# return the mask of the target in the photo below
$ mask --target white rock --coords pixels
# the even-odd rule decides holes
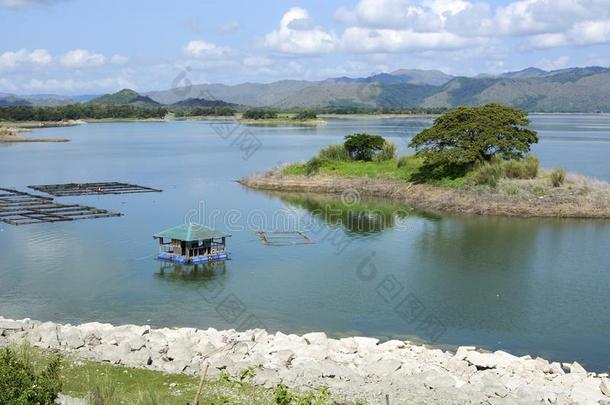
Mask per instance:
[[[574,401],[578,404],[596,404],[602,400],[607,399],[602,393],[600,389],[600,383],[594,379],[586,379],[580,383],[575,385],[572,389],[570,394],[573,401]]]
[[[61,345],[66,347],[69,349],[78,349],[85,346],[85,341],[82,332],[79,328],[71,326],[64,326],[59,329],[59,337]]]
[[[564,366],[569,370],[571,374],[582,374],[586,375],[587,371],[577,362],[573,362],[572,364],[566,363],[564,363]]]
[[[461,360],[465,359],[469,352],[476,350],[476,347],[472,346],[460,346],[456,352],[455,357]]]
[[[308,344],[313,345],[322,345],[327,346],[328,344],[328,339],[326,334],[322,332],[312,332],[314,333],[309,333],[302,336],[302,337]]]
[[[11,320],[9,319],[0,319],[0,331],[4,330],[15,331],[20,331],[24,329],[24,322]]]
[[[368,350],[372,349],[376,347],[379,341],[379,339],[367,337],[355,337],[353,338],[356,343],[357,344],[360,351],[364,350]]]
[[[600,384],[600,389],[603,394],[608,397],[610,397],[610,381],[604,378]]]
[[[406,347],[405,342],[397,340],[390,340],[388,341],[378,345],[379,350],[388,351],[396,351],[400,349],[402,349]]]

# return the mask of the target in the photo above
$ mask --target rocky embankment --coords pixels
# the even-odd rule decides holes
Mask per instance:
[[[535,403],[576,404],[610,404],[610,381],[607,374],[588,373],[577,363],[551,363],[541,358],[517,357],[505,352],[483,353],[472,347],[461,347],[454,353],[397,340],[380,343],[377,339],[364,337],[330,339],[323,333],[311,333],[301,336],[280,333],[270,334],[262,330],[236,331],[201,330],[192,328],[162,329],[134,325],[114,326],[109,324],[91,323],[76,326],[26,320],[17,321],[0,318],[0,346],[18,343],[25,340],[38,347],[76,356],[81,358],[173,373],[198,374],[206,361],[210,364],[208,377],[215,378],[222,369],[234,374],[248,367],[255,366],[255,384],[271,386],[281,381],[292,387],[329,387],[338,400],[359,400],[373,404],[434,403],[451,404],[474,403],[494,404]]]

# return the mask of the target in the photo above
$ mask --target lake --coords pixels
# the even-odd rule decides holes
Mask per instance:
[[[331,336],[361,335],[429,341],[441,346],[472,345],[565,361],[579,361],[592,371],[610,370],[610,221],[518,219],[426,214],[387,202],[288,194],[273,194],[245,189],[234,180],[282,163],[307,159],[324,146],[340,142],[343,136],[359,131],[380,134],[393,140],[405,154],[409,138],[431,123],[425,119],[337,119],[320,128],[240,127],[233,123],[185,121],[98,124],[36,130],[33,137],[69,137],[71,143],[0,144],[0,186],[27,191],[27,185],[72,182],[120,181],[163,189],[162,193],[57,198],[60,202],[84,204],[122,212],[123,217],[15,227],[0,223],[0,316],[77,323],[92,321],[226,329],[259,327],[286,332],[326,331]],[[564,166],[569,170],[610,181],[610,116],[580,115],[543,115],[531,117],[542,141],[534,149],[545,167]],[[202,222],[233,234],[227,243],[233,260],[208,266],[178,267],[153,260],[158,248],[151,234],[182,223],[186,220]],[[254,231],[260,229],[302,229],[317,243],[266,247]]]

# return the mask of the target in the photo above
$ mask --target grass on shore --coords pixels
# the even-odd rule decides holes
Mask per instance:
[[[181,374],[166,374],[156,371],[132,368],[65,357],[61,361],[60,371],[61,391],[64,395],[77,398],[87,398],[87,402],[93,405],[108,405],[131,404],[140,405],[173,404],[185,404],[194,401],[200,378]],[[255,374],[254,369],[246,369],[235,378],[223,372],[218,380],[204,382],[200,404],[219,405],[239,405],[244,404],[320,405],[333,404],[327,389],[319,389],[302,392],[290,389],[280,383],[274,388],[266,388],[254,385],[252,381]],[[25,344],[14,349],[30,361],[35,370],[43,370],[56,355]]]
[[[402,158],[379,161],[328,160],[323,158],[317,173],[321,175],[348,177],[361,177],[376,178],[409,182],[414,181],[423,164],[423,159],[413,155],[400,157]],[[282,171],[282,175],[307,175],[308,170],[307,163],[291,163],[284,167]],[[446,186],[457,187],[463,185],[465,178],[451,179],[447,178],[433,182],[436,184]]]
[[[461,177],[451,178],[422,178],[421,170],[424,163],[423,159],[414,155],[410,155],[384,160],[362,161],[350,160],[339,145],[332,145],[321,150],[319,154],[308,162],[288,164],[282,168],[281,174],[287,176],[306,176],[314,174],[350,178],[367,178],[397,181],[408,183],[425,183],[429,185],[465,191],[482,191],[499,196],[518,197],[522,199],[541,198],[552,196],[559,198],[569,197],[576,194],[583,196],[595,192],[608,193],[607,183],[572,174],[567,174],[563,168],[541,170],[537,157],[529,156],[520,160],[508,160],[496,159],[476,166]]]

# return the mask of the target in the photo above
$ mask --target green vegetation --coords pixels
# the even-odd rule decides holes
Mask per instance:
[[[60,359],[56,356],[50,356],[43,367],[36,368],[28,349],[24,347],[18,352],[10,348],[5,348],[0,351],[0,403],[4,404],[19,405],[37,404],[42,405],[50,405],[54,403],[62,387],[62,383],[60,379]]]
[[[391,142],[385,141],[380,151],[374,156],[374,160],[379,161],[384,161],[397,159],[397,148],[395,144]]]
[[[381,151],[386,141],[380,136],[361,133],[362,134],[355,134],[346,136],[344,146],[348,152],[352,160],[371,161],[376,156],[377,152]]]
[[[321,160],[338,161],[347,161],[351,159],[349,153],[344,145],[338,144],[334,144],[320,150],[318,156]]]
[[[416,154],[424,159],[424,165],[422,171],[426,177],[440,178],[445,177],[461,177],[471,170],[478,164],[491,161],[494,156],[505,160],[520,159],[529,152],[531,145],[538,142],[536,132],[527,128],[529,124],[526,112],[495,104],[488,104],[480,107],[460,107],[441,116],[435,120],[432,127],[424,130],[412,139],[410,146],[416,149]]]
[[[70,105],[54,107],[31,107],[27,106],[11,107],[0,107],[0,121],[55,121],[85,119],[126,119],[135,118],[137,119],[164,118],[168,111],[164,108],[160,107],[147,107],[131,105],[113,105],[91,104],[70,104]]]
[[[184,375],[166,374],[161,372],[65,358],[61,359],[55,355],[24,345],[18,350],[5,348],[0,354],[0,404],[27,405],[31,404],[52,405],[59,392],[73,397],[84,398],[92,405],[111,405],[128,404],[141,405],[186,403],[194,401],[200,377]],[[328,390],[324,388],[303,391],[290,389],[283,384],[279,384],[270,389],[253,385],[256,369],[252,367],[242,370],[235,378],[222,371],[217,381],[206,381],[203,386],[200,404],[223,405],[259,404],[264,405],[282,404],[291,405],[329,405],[333,403]]]
[[[125,89],[112,94],[108,94],[101,96],[89,101],[89,104],[118,105],[134,105],[148,107],[159,107],[161,104],[153,100],[149,97],[143,96],[131,89]]]
[[[255,120],[272,119],[277,119],[278,115],[277,111],[272,110],[260,109],[251,109],[243,112],[242,118],[247,119]]]
[[[498,184],[499,180],[503,178],[512,179],[533,179],[538,176],[539,168],[539,160],[533,156],[528,156],[521,160],[504,160],[498,157],[492,158],[490,162],[478,163],[473,170],[467,174],[466,179],[472,182],[476,185],[486,185],[494,187]]]
[[[537,141],[536,132],[527,129],[527,113],[492,104],[480,107],[462,107],[439,117],[432,128],[425,130],[414,138],[411,144],[417,148],[417,154],[397,158],[397,146],[379,136],[364,134],[348,135],[343,145],[332,145],[322,149],[317,155],[305,163],[290,164],[282,170],[285,175],[310,175],[318,174],[334,176],[378,178],[461,188],[470,188],[484,186],[494,188],[503,180],[531,180],[539,178],[539,161],[536,157],[527,155],[531,144]],[[548,178],[554,187],[560,187],[565,181],[565,169],[555,169]]]
[[[295,163],[287,165],[283,170],[283,174],[288,175],[311,175],[315,174],[351,177],[359,177],[382,178],[408,181],[414,181],[417,174],[422,164],[421,159],[411,155],[401,157],[402,166],[398,167],[398,161],[394,159],[385,161],[370,161],[334,160],[322,159],[318,156],[311,159],[305,163]],[[311,169],[312,165],[315,170]]]
[[[232,103],[228,103],[224,101],[220,100],[209,100],[201,98],[188,98],[188,99],[177,102],[170,105],[171,108],[198,108],[221,107],[236,107],[237,105]]]
[[[311,110],[307,110],[299,112],[292,118],[295,120],[301,121],[312,120],[317,119],[317,114],[315,111]]]
[[[197,107],[193,108],[181,108],[174,111],[174,115],[179,118],[183,117],[204,116],[235,116],[236,110],[232,107]]]
[[[550,177],[551,183],[553,187],[559,187],[564,184],[566,176],[566,174],[565,169],[561,168],[556,168],[550,173]]]

